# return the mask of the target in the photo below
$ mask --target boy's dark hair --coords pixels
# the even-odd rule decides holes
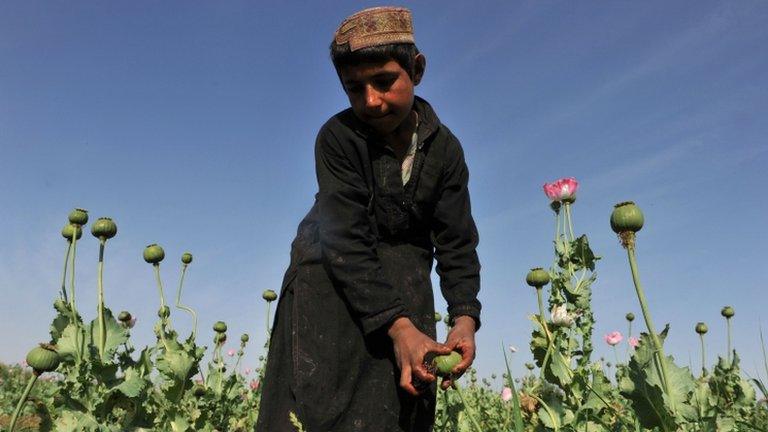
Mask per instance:
[[[360,49],[352,52],[348,43],[337,45],[334,40],[330,47],[332,61],[338,75],[342,67],[363,63],[372,63],[385,62],[391,60],[396,61],[408,74],[411,79],[413,79],[415,70],[415,58],[419,51],[415,44],[407,43],[398,43],[375,46]]]

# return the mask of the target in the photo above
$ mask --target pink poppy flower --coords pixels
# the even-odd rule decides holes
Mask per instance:
[[[628,344],[633,348],[637,348],[637,347],[639,344],[639,339],[636,337],[633,336],[628,339]]]
[[[260,385],[260,381],[256,379],[250,381],[249,386],[250,387],[252,391],[257,391]]]
[[[512,392],[511,388],[507,387],[504,387],[501,393],[501,399],[505,402],[509,401],[512,397]]]
[[[249,375],[251,372],[251,368],[245,368],[244,370],[244,374],[247,375]]]
[[[623,338],[622,334],[618,331],[614,331],[609,333],[604,336],[604,339],[606,343],[612,346],[614,346],[621,342]]]
[[[227,352],[227,354],[228,356],[233,357],[236,353],[237,352],[233,349],[229,349]]]
[[[545,193],[550,200],[555,201],[572,201],[575,199],[575,195],[578,188],[578,183],[575,178],[565,178],[559,179],[551,183],[545,183],[543,187]]]

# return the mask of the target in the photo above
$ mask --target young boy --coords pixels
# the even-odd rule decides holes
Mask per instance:
[[[364,10],[347,18],[337,30],[331,48],[331,57],[351,107],[332,117],[319,131],[315,151],[319,190],[312,208],[300,224],[291,251],[291,262],[282,286],[266,366],[257,432],[295,432],[288,415],[293,411],[308,432],[389,431],[432,431],[436,392],[435,376],[425,367],[425,356],[459,351],[463,359],[454,371],[458,377],[471,365],[475,355],[474,335],[479,326],[479,264],[476,252],[478,237],[470,209],[468,173],[459,141],[442,125],[429,104],[413,94],[425,71],[425,58],[415,47],[410,12],[402,8],[384,7]],[[430,272],[435,259],[452,326],[444,344],[437,343]],[[452,384],[448,379],[441,382],[444,389]]]

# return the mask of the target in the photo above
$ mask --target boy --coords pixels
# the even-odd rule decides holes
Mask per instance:
[[[459,351],[463,359],[454,371],[458,377],[471,365],[475,354],[474,335],[479,326],[479,264],[476,252],[478,236],[470,210],[467,169],[459,141],[443,126],[428,103],[413,94],[425,70],[425,59],[414,44],[410,12],[400,7],[369,8],[347,18],[336,31],[330,54],[351,107],[332,117],[319,131],[315,151],[319,190],[313,207],[301,223],[291,249],[291,263],[282,285],[266,369],[257,432],[296,431],[289,421],[289,412],[294,412],[308,432],[346,431],[431,431],[434,418],[436,377],[425,368],[425,356]],[[430,275],[434,255],[446,302],[452,327],[444,344],[435,343],[434,308]],[[452,383],[445,379],[443,389]]]

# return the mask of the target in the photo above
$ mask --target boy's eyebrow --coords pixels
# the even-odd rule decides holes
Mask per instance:
[[[372,80],[384,78],[393,78],[398,76],[399,74],[393,71],[381,71],[376,73],[368,78]],[[342,81],[345,86],[352,84],[356,84],[361,82],[365,80],[362,80],[351,78],[346,78]]]

